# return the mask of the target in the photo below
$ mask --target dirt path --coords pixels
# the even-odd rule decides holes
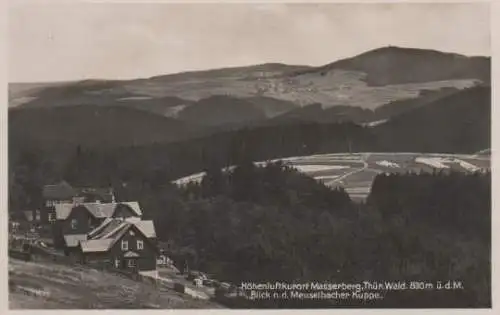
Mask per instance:
[[[368,164],[367,161],[369,157],[372,154],[368,153],[366,153],[361,155],[363,164],[363,167],[356,169],[341,176],[333,180],[326,182],[325,181],[325,185],[330,186],[337,183],[342,183],[344,179],[345,179],[350,176],[363,171],[367,169],[368,168]]]

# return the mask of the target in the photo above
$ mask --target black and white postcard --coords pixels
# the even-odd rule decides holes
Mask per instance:
[[[490,4],[486,2],[384,3],[291,3],[269,2],[207,3],[52,1],[25,0],[8,3],[8,149],[3,150],[8,160],[8,232],[8,306],[10,310],[131,309],[492,309],[492,93]]]

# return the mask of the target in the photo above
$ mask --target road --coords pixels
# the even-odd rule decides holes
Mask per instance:
[[[368,165],[367,160],[371,154],[372,153],[363,153],[362,156],[363,167],[359,168],[340,176],[340,177],[337,178],[327,182],[325,182],[325,185],[330,186],[332,186],[337,183],[342,183],[343,179],[344,179],[350,176],[368,169]]]

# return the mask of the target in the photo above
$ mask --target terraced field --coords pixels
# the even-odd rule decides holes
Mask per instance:
[[[490,155],[433,154],[413,153],[338,153],[286,158],[281,159],[286,163],[331,187],[343,186],[352,199],[360,201],[365,199],[370,192],[372,183],[376,175],[380,173],[408,172],[409,171],[418,172],[422,171],[431,172],[435,169],[452,170],[466,172],[474,172],[490,169]],[[176,184],[182,185],[188,182],[201,180],[205,173],[199,173],[176,180]]]

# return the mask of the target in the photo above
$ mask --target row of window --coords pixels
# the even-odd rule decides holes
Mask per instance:
[[[45,204],[47,208],[48,207],[53,207],[58,204],[67,203],[72,203],[77,204],[86,202],[85,201],[85,197],[75,197],[71,200],[47,200]],[[95,200],[95,202],[100,202],[100,200]]]
[[[130,268],[134,268],[136,265],[136,264],[135,260],[131,259],[130,258],[127,262],[127,266]],[[119,259],[115,259],[115,266],[116,268],[120,268],[121,264],[121,261]]]
[[[71,202],[72,201],[66,200],[47,200],[46,203],[46,207],[53,207],[57,204],[59,204]]]
[[[129,246],[128,241],[124,240],[122,240],[121,244],[121,248],[123,251],[127,251],[129,248]],[[144,244],[143,240],[137,240],[136,243],[137,247],[136,245],[137,250],[142,250],[144,248]]]
[[[40,221],[41,219],[41,214],[39,210],[36,210],[35,213],[34,217],[31,219],[35,221]],[[48,218],[49,222],[54,222],[56,218],[55,215],[55,213],[48,213]]]

